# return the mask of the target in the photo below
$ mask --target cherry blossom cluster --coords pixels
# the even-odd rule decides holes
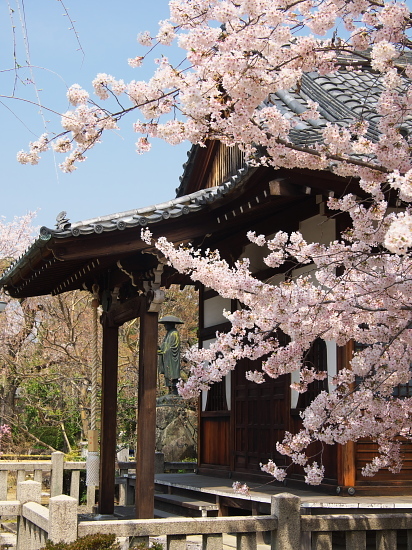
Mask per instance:
[[[29,152],[25,152],[22,150],[17,153],[17,160],[22,164],[28,164],[35,165],[39,163],[40,157],[40,153],[46,151],[48,148],[48,139],[47,134],[42,134],[39,139],[34,142],[31,142]]]
[[[89,92],[74,84],[66,95],[74,108],[62,115],[63,131],[52,137],[43,136],[17,155],[20,162],[34,164],[52,143],[55,150],[67,155],[60,168],[69,173],[101,139],[106,130],[116,129],[121,118],[134,112],[138,154],[149,150],[152,137],[174,144],[186,141],[203,146],[207,140],[219,140],[227,146],[238,146],[253,165],[333,171],[336,175],[358,180],[365,201],[351,195],[329,200],[328,206],[332,213],[345,212],[352,222],[349,228],[331,244],[307,243],[299,232],[269,236],[249,234],[250,241],[265,249],[267,266],[287,275],[276,288],[252,276],[247,258],[230,265],[216,250],[198,251],[186,246],[177,248],[162,237],[155,244],[176,269],[242,305],[236,312],[224,312],[232,327],[206,350],[191,349],[187,357],[193,364],[189,380],[178,388],[183,397],[193,397],[231,372],[242,358],[261,361],[262,368],[246,374],[254,383],[298,371],[301,379],[293,387],[303,392],[312,381],[326,376],[306,364],[307,355],[317,338],[342,346],[353,340],[359,345],[348,369],[343,369],[330,380],[335,390],[320,393],[302,414],[302,431],[286,435],[277,450],[304,468],[307,483],[320,484],[324,473],[321,457],[308,456],[306,450],[311,441],[342,444],[368,436],[378,443],[379,454],[363,471],[368,476],[382,466],[397,471],[401,462],[396,442],[399,436],[411,439],[412,399],[398,399],[393,393],[395,386],[409,382],[412,357],[412,267],[411,263],[412,217],[409,204],[412,196],[411,138],[406,130],[412,113],[412,65],[407,54],[411,47],[411,18],[406,2],[363,0],[298,0],[289,4],[281,0],[170,0],[170,18],[161,22],[156,37],[145,31],[137,38],[143,48],[162,48],[176,42],[184,53],[184,61],[175,66],[162,54],[150,81],[126,81],[102,72],[92,82],[94,96],[107,107],[96,104]],[[360,116],[321,128],[317,144],[297,147],[290,138],[290,132],[305,120],[314,121],[319,118],[318,106],[310,99],[301,113],[281,113],[272,99],[276,93],[299,89],[304,72],[314,71],[323,76],[340,70],[361,71],[365,67],[375,73],[379,98],[374,105],[365,104],[365,111],[374,110],[379,136],[373,140],[369,137],[367,120]],[[128,63],[138,71],[147,58],[142,51],[132,52]],[[271,462],[261,468],[282,480],[286,470]],[[306,274],[295,278],[286,271],[288,265],[307,266]],[[333,31],[343,24],[350,38],[340,40]],[[400,202],[387,203],[392,193]],[[151,235],[146,231],[143,238],[150,243]]]
[[[15,217],[11,222],[7,222],[3,219],[0,218],[0,259],[7,261],[15,260],[25,251],[34,237],[35,229],[32,224],[35,214],[34,212],[30,212],[25,215],[19,217]]]
[[[307,167],[315,169],[331,168],[341,175],[363,177],[363,164],[376,164],[384,172],[399,171],[401,176],[411,169],[408,140],[399,131],[411,110],[412,94],[409,80],[412,70],[404,51],[409,48],[410,15],[406,3],[393,1],[379,3],[369,0],[342,2],[338,0],[299,0],[289,5],[282,0],[237,1],[231,0],[171,0],[170,17],[160,22],[158,32],[154,37],[147,31],[139,33],[138,42],[142,48],[164,48],[176,42],[186,60],[174,67],[164,53],[157,59],[158,67],[149,81],[125,81],[105,73],[98,74],[91,84],[99,101],[114,101],[115,109],[97,107],[89,92],[75,84],[68,89],[67,98],[76,109],[62,117],[63,133],[77,148],[60,167],[69,172],[99,140],[104,130],[113,129],[124,115],[139,110],[141,118],[133,126],[142,136],[137,141],[137,150],[140,154],[150,149],[150,138],[159,137],[174,145],[185,140],[203,145],[207,139],[217,139],[230,146],[236,144],[256,159],[256,146],[267,148],[265,163],[277,167]],[[288,136],[291,129],[302,119],[316,120],[319,116],[316,104],[309,99],[306,112],[293,117],[283,114],[268,100],[275,92],[299,87],[303,72],[333,73],[343,66],[350,70],[357,70],[368,61],[375,72],[382,94],[376,106],[381,136],[378,142],[371,142],[362,132],[331,124],[326,127],[319,143],[304,150],[294,148]],[[36,163],[47,142],[38,147],[33,145],[28,153],[19,152],[19,162]],[[350,34],[348,40],[328,38],[327,34],[342,23]],[[128,65],[138,68],[146,59],[145,52],[133,52]],[[55,150],[68,153],[66,141]],[[364,126],[363,120],[354,120],[354,125]],[[49,141],[61,138],[60,134]]]
[[[15,217],[10,223],[0,218],[0,271],[3,272],[8,268],[10,264],[25,252],[30,244],[34,239],[36,229],[33,225],[33,221],[36,213],[30,212],[23,216]],[[2,291],[1,296],[1,300],[7,302],[5,311],[2,315],[2,331],[3,337],[0,343],[1,347],[9,345],[8,338],[13,338],[21,329],[24,324],[24,315],[22,315],[22,309],[19,301],[12,299]],[[0,425],[0,441],[2,434],[2,428]]]
[[[233,483],[232,487],[235,493],[236,492],[237,494],[241,494],[245,496],[250,496],[250,491],[248,486],[247,485],[247,484],[237,481]]]
[[[276,287],[253,278],[247,258],[230,265],[216,251],[208,250],[203,252],[187,247],[175,247],[163,237],[155,245],[178,271],[190,274],[191,278],[217,291],[221,296],[237,300],[243,307],[233,312],[223,312],[231,324],[231,331],[217,335],[217,340],[207,349],[190,349],[188,359],[193,365],[187,383],[180,382],[179,391],[183,397],[192,397],[227,375],[242,358],[261,359],[262,369],[247,373],[247,379],[261,384],[268,377],[276,377],[296,371],[300,372],[300,382],[293,384],[294,388],[303,393],[312,381],[324,378],[328,374],[305,363],[306,355],[317,338],[336,342],[339,347],[356,340],[359,349],[354,354],[349,369],[342,369],[330,381],[335,389],[329,392],[322,391],[302,413],[302,430],[296,434],[286,434],[284,441],[277,444],[277,451],[289,457],[291,462],[303,466],[306,481],[311,484],[322,483],[324,468],[318,457],[307,456],[306,449],[315,440],[324,444],[345,443],[367,437],[378,443],[379,453],[364,469],[364,475],[373,475],[379,468],[386,467],[395,472],[402,466],[397,440],[401,436],[411,440],[412,398],[398,399],[393,390],[400,384],[408,384],[411,377],[412,351],[412,263],[405,235],[401,233],[401,224],[410,218],[408,211],[393,212],[377,190],[366,203],[351,195],[329,201],[329,209],[347,213],[353,221],[341,238],[327,245],[306,242],[301,233],[279,232],[269,238],[249,232],[249,240],[257,246],[266,248],[266,265],[282,270],[286,263],[298,266],[307,265],[309,270],[304,276],[288,277]],[[261,468],[281,482],[288,471],[271,461]],[[398,179],[396,185],[408,185],[407,179]],[[399,227],[398,242],[393,232],[398,223]],[[392,233],[392,246],[386,241]],[[279,336],[279,331],[287,336],[286,340]]]
[[[0,426],[0,443],[3,438],[3,437],[7,436],[11,434],[11,428],[9,425],[5,424],[4,424]]]

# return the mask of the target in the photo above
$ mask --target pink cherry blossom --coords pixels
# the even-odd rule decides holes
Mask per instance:
[[[258,383],[297,371],[294,388],[300,391],[326,374],[307,366],[306,357],[317,338],[342,346],[353,340],[359,344],[348,369],[341,369],[331,380],[335,390],[320,392],[302,414],[302,431],[286,435],[276,449],[304,468],[307,483],[320,484],[324,474],[321,456],[308,456],[306,449],[313,441],[344,444],[367,436],[378,444],[378,455],[363,469],[366,476],[385,466],[397,472],[402,461],[396,438],[411,439],[412,398],[398,399],[393,389],[409,381],[412,358],[412,216],[411,212],[412,184],[411,138],[408,131],[412,109],[412,65],[406,52],[410,51],[411,18],[406,2],[361,0],[287,3],[282,0],[170,0],[170,17],[161,22],[156,36],[141,32],[138,40],[144,50],[131,53],[129,64],[135,68],[146,62],[146,53],[175,43],[181,48],[183,61],[175,65],[160,51],[153,75],[148,81],[128,81],[102,72],[91,82],[95,100],[77,84],[70,87],[67,95],[74,108],[61,115],[62,130],[32,142],[28,151],[20,151],[17,156],[22,164],[37,164],[49,147],[66,155],[60,168],[71,173],[108,131],[118,128],[120,121],[132,113],[138,154],[148,150],[154,136],[172,144],[188,141],[202,146],[209,140],[217,140],[229,147],[238,146],[251,167],[262,165],[274,168],[322,170],[358,182],[364,201],[349,193],[329,200],[327,206],[334,216],[344,212],[350,221],[349,227],[328,244],[306,242],[301,232],[264,235],[247,234],[252,245],[268,248],[265,260],[267,267],[305,266],[306,274],[286,279],[276,287],[253,277],[247,258],[228,264],[216,250],[199,251],[188,246],[176,247],[164,237],[153,243],[175,269],[243,306],[235,312],[223,312],[232,326],[207,349],[190,349],[187,357],[192,366],[188,381],[179,383],[180,394],[191,398],[231,372],[242,358],[261,361],[261,369],[248,372],[248,378]],[[278,99],[300,88],[305,72],[323,76],[361,72],[366,68],[375,75],[377,100],[373,104],[365,97],[364,112],[375,112],[368,122],[362,114],[319,126],[322,115],[318,105],[309,98],[294,110],[283,109]],[[308,123],[319,129],[319,139],[312,145],[295,145],[292,132]],[[288,472],[271,461],[261,468],[281,481]],[[330,31],[343,25],[351,35],[348,39],[332,36]],[[146,231],[141,238],[150,243],[153,237]],[[241,484],[235,490],[247,491]]]

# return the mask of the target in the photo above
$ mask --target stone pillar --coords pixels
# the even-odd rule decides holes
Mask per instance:
[[[26,472],[24,469],[21,469],[17,470],[17,484],[18,484],[25,481],[26,477]]]
[[[51,484],[50,493],[51,497],[57,496],[63,494],[63,482],[64,460],[64,453],[58,451],[52,453],[51,458],[52,467],[51,478]]]
[[[17,486],[17,500],[19,500],[22,506],[28,502],[40,503],[41,497],[41,485],[37,482],[28,480],[30,481],[19,482]],[[20,515],[17,519],[17,550],[27,550],[31,548],[30,535],[26,520]]]
[[[87,510],[88,512],[92,512],[95,505],[96,499],[96,487],[94,486],[87,486]]]
[[[71,470],[71,475],[70,492],[70,496],[74,498],[79,502],[80,492],[80,470]]]
[[[202,535],[202,550],[222,550],[223,548],[223,537],[222,533],[219,533],[215,534],[208,534]]]
[[[250,533],[238,533],[236,536],[236,550],[255,550],[257,547],[257,541],[256,532],[252,532]]]
[[[35,469],[34,472],[34,481],[39,482],[42,486],[43,478],[43,471],[41,470]]]
[[[271,505],[271,515],[275,515],[278,519],[278,526],[277,530],[272,532],[272,541],[271,550],[300,550],[301,547],[300,542],[301,535],[300,506],[301,502],[299,497],[288,493],[284,493],[276,496],[272,496]]]
[[[0,473],[0,501],[5,501],[7,500],[8,482],[8,470],[1,470]]]
[[[160,474],[164,473],[164,453],[160,452],[156,452],[155,455],[155,468],[154,473],[156,474]]]
[[[17,499],[22,505],[28,502],[34,502],[40,504],[41,500],[41,484],[35,481],[27,480],[29,481],[20,482],[17,486]]]
[[[61,495],[50,498],[49,504],[49,528],[48,539],[55,543],[60,542],[70,543],[77,540],[77,500],[66,495]]]

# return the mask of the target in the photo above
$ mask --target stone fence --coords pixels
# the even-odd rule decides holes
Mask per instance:
[[[272,497],[271,514],[264,516],[249,516],[187,519],[179,518],[140,520],[120,520],[78,521],[78,511],[76,499],[65,495],[51,497],[48,509],[40,504],[41,488],[39,482],[28,481],[19,483],[16,501],[0,502],[0,516],[18,516],[17,550],[39,550],[48,539],[54,542],[70,542],[88,534],[105,533],[114,533],[122,543],[122,548],[127,549],[130,541],[148,542],[149,537],[163,536],[166,541],[166,550],[185,550],[187,537],[201,535],[203,550],[221,550],[223,545],[223,535],[229,533],[237,538],[236,547],[243,550],[257,550],[258,533],[270,532],[272,550],[300,550],[308,548],[315,550],[331,550],[335,548],[333,533],[343,535],[343,545],[339,541],[339,548],[350,550],[366,550],[366,535],[374,535],[374,547],[378,550],[393,550],[400,547],[397,540],[398,531],[402,530],[405,541],[405,548],[409,548],[412,541],[412,514],[317,515],[319,516],[301,515],[301,503],[299,497],[285,493]]]
[[[40,486],[48,489],[47,492],[52,497],[63,494],[63,482],[64,472],[70,472],[70,496],[74,498],[79,502],[80,496],[80,473],[86,469],[86,465],[84,461],[80,462],[69,462],[64,460],[65,455],[61,452],[54,452],[51,456],[51,460],[28,460],[10,461],[0,460],[0,501],[6,501],[10,494],[14,492],[20,483],[25,481],[28,476],[40,484]],[[87,507],[91,509],[95,501],[95,487],[88,487],[87,494]]]
[[[64,460],[65,455],[60,452],[53,452],[50,460],[28,460],[10,461],[0,460],[0,501],[7,501],[11,490],[12,494],[19,483],[24,481],[30,476],[34,481],[38,482],[43,486],[47,485],[51,497],[63,494],[63,482],[64,472],[70,472],[69,495],[80,503],[81,496],[80,489],[80,474],[86,470],[86,461],[77,462]],[[186,471],[194,471],[197,463],[179,462],[164,462],[162,453],[155,453],[156,473]],[[119,504],[126,504],[125,487],[127,473],[131,470],[135,470],[136,462],[118,462],[119,476],[115,479],[119,487]],[[87,490],[86,508],[91,511],[95,501],[95,487],[89,486]]]
[[[0,518],[17,517],[18,533],[17,550],[37,550],[43,546],[46,540],[70,542],[88,534],[101,533],[114,533],[123,543],[122,548],[128,548],[129,539],[145,540],[154,536],[165,536],[167,550],[183,550],[186,546],[186,538],[195,535],[202,536],[204,550],[217,550],[222,548],[223,535],[229,533],[237,537],[237,548],[244,550],[257,550],[258,533],[269,532],[274,550],[333,550],[340,547],[349,550],[364,550],[368,547],[379,550],[412,549],[412,514],[404,513],[307,515],[302,511],[299,497],[283,493],[272,498],[270,515],[254,516],[199,518],[175,518],[144,520],[132,520],[78,521],[78,500],[80,471],[86,467],[82,462],[65,462],[63,453],[54,453],[51,461],[0,462]],[[22,480],[30,470],[35,480],[19,481],[15,500],[7,501],[7,476],[10,471],[17,471],[17,478]],[[41,480],[44,472],[51,472],[50,495],[47,508],[41,504],[42,492]],[[70,496],[63,495],[63,470],[71,471]],[[120,468],[132,470],[134,463],[122,463]],[[178,469],[187,463],[176,464]],[[187,470],[194,466],[189,464]]]

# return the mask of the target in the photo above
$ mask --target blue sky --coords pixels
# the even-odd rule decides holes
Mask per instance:
[[[45,131],[42,118],[37,107],[17,100],[0,99],[1,149],[1,200],[0,215],[9,219],[37,209],[36,225],[54,226],[56,215],[64,209],[72,222],[162,202],[174,196],[190,144],[185,144],[175,147],[161,142],[155,143],[151,152],[145,155],[134,153],[137,136],[132,130],[134,115],[125,118],[121,124],[121,132],[105,135],[103,142],[88,153],[88,158],[73,174],[64,174],[56,167],[65,157],[46,152],[38,166],[20,165],[16,160],[16,153],[21,149],[28,150],[28,144]],[[17,63],[24,65],[27,58],[23,41],[18,6],[24,6],[31,65],[40,67],[32,70],[42,104],[60,113],[69,109],[66,97],[67,87],[76,82],[92,92],[91,82],[98,72],[105,72],[126,80],[147,80],[156,67],[151,61],[142,68],[132,69],[127,64],[127,58],[145,54],[145,49],[135,40],[139,32],[149,30],[155,33],[158,21],[168,17],[168,0],[110,0],[63,0],[74,22],[84,54],[78,50],[79,45],[59,0],[0,0],[0,71],[12,68],[15,42]],[[27,71],[21,71],[22,82],[17,82],[15,95],[35,101],[35,85],[24,80],[33,76]],[[14,86],[14,71],[0,72],[0,95],[12,95]],[[51,131],[60,131],[60,117],[45,111],[46,127]],[[10,18],[8,4],[14,9],[15,41]],[[170,49],[163,47],[167,56]]]

